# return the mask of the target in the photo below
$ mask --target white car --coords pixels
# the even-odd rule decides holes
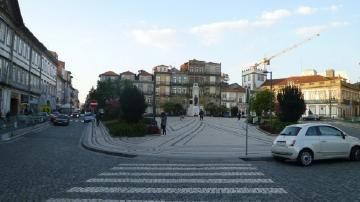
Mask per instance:
[[[296,160],[302,165],[307,166],[311,164],[314,160],[336,158],[349,158],[350,160],[359,161],[360,159],[360,141],[358,138],[347,135],[346,133],[335,127],[329,124],[311,123],[305,124],[298,124],[287,126],[274,141],[271,150],[272,156],[277,160],[283,160],[287,159]]]
[[[95,120],[94,114],[90,112],[86,112],[83,119],[84,119],[84,123],[93,122],[91,121]]]

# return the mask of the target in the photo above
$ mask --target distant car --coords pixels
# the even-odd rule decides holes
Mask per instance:
[[[53,122],[54,122],[55,118],[61,114],[58,112],[54,112],[49,115],[50,117],[50,121]]]
[[[334,126],[327,124],[307,123],[305,124],[298,124],[287,126],[274,141],[271,150],[272,156],[277,160],[283,160],[288,159],[293,160],[297,160],[301,165],[306,166],[310,165],[314,160],[336,158],[347,158],[356,161],[360,161],[360,141],[358,138],[347,135],[347,134]]]
[[[59,115],[55,118],[53,123],[55,124],[53,125],[65,125],[65,126],[69,125],[70,121],[70,120],[69,116],[62,114]]]
[[[71,115],[72,118],[79,118],[80,116],[81,115],[77,112],[73,112]]]
[[[87,123],[93,121],[95,118],[93,113],[89,112],[87,112],[86,114],[85,112],[84,119],[84,123]]]
[[[308,116],[304,116],[302,119],[305,121],[316,121],[320,120],[320,117],[318,115],[314,114],[309,114]]]

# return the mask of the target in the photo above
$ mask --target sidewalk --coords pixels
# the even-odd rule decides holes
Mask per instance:
[[[43,122],[45,123],[40,123],[33,126],[17,129],[5,132],[0,134],[0,142],[7,142],[15,139],[30,133],[34,133],[39,132],[49,127],[50,126],[49,122]]]
[[[185,121],[179,121],[175,118],[169,118],[168,135],[164,136],[156,135],[148,135],[144,137],[135,137],[129,138],[125,137],[119,138],[112,138],[102,123],[98,127],[93,123],[89,123],[84,131],[82,138],[82,146],[87,149],[98,152],[120,156],[128,157],[145,156],[177,157],[212,158],[234,158],[245,157],[245,132],[243,129],[243,123],[228,119],[208,118],[204,121],[200,121],[191,117],[187,117]],[[274,138],[267,135],[252,126],[249,126],[249,135],[248,139],[249,145],[248,157],[271,157],[270,150]]]

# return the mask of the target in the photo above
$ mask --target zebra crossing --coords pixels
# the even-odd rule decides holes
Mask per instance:
[[[104,172],[99,173],[97,177],[89,179],[77,186],[72,187],[55,197],[48,199],[47,202],[80,202],[107,201],[111,202],[126,201],[218,201],[264,200],[281,200],[288,197],[288,193],[284,188],[277,186],[275,182],[271,179],[266,177],[265,174],[250,164],[234,163],[228,163],[188,164],[184,163],[172,164],[135,164],[120,164]]]

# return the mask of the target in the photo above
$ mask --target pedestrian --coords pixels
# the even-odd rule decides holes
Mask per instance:
[[[100,123],[100,116],[101,116],[99,112],[95,115],[96,117],[96,123],[98,127]]]
[[[238,111],[237,116],[237,117],[239,121],[241,117],[241,113],[239,112]]]
[[[163,113],[162,111],[161,116],[161,123],[162,135],[166,135],[166,127],[167,117],[164,111]]]
[[[204,112],[202,110],[199,112],[200,118],[200,120],[203,120]]]

